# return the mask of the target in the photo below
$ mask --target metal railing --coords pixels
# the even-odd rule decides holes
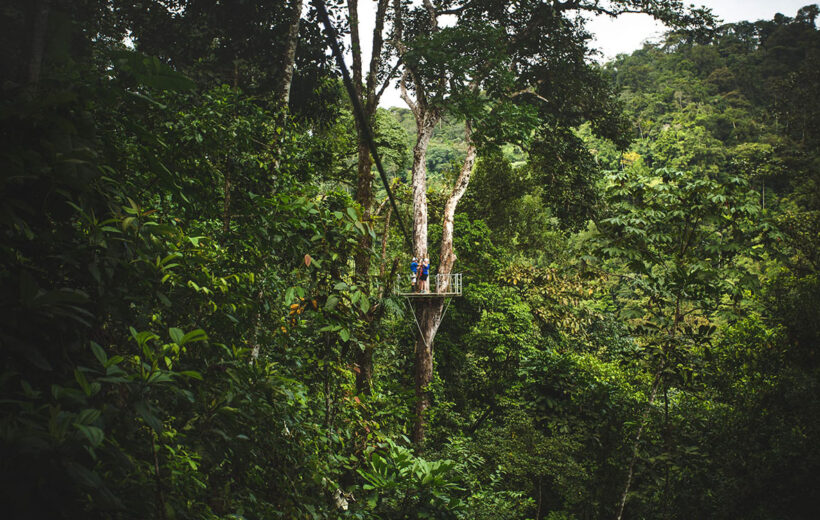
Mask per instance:
[[[440,294],[455,295],[462,295],[462,273],[451,273],[444,275],[440,274],[436,275],[436,293]]]
[[[404,275],[397,275],[397,278],[394,293],[406,296],[443,295],[444,296],[462,296],[462,273],[452,273],[445,275],[439,274],[435,276],[434,290],[429,292],[420,292],[417,287],[410,285],[409,291],[406,291],[409,281]]]

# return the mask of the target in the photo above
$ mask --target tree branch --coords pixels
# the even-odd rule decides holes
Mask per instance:
[[[546,103],[550,102],[548,99],[540,95],[535,92],[534,88],[528,87],[527,89],[523,89],[509,94],[509,98],[515,98],[523,95],[528,94]]]
[[[376,95],[376,102],[380,99],[386,89],[389,85],[390,81],[394,78],[396,73],[402,62],[401,55],[396,63],[386,77],[382,85]]]
[[[365,104],[368,115],[373,113],[378,103],[379,96],[376,95],[376,86],[378,71],[381,66],[382,58],[381,54],[384,40],[382,35],[386,14],[388,4],[388,0],[379,0],[377,6],[376,18],[373,33],[370,67],[368,73],[366,87],[367,98]]]
[[[360,100],[362,97],[362,65],[361,46],[359,34],[358,0],[348,0],[349,21],[351,42],[352,62],[353,85],[355,92]]]
[[[421,119],[421,116],[418,105],[413,101],[408,92],[406,86],[406,79],[409,74],[409,70],[405,70],[402,75],[400,82],[400,95],[402,100],[407,104],[414,116],[417,122]]]

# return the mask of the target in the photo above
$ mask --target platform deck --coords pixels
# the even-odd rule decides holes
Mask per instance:
[[[456,292],[443,292],[439,293],[435,292],[424,293],[420,292],[411,292],[407,293],[403,292],[397,292],[396,295],[405,297],[410,298],[426,298],[449,297],[460,296],[463,294]]]

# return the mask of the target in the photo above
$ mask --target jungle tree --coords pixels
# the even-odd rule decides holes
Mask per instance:
[[[480,147],[489,147],[507,142],[528,143],[541,132],[551,132],[553,125],[571,125],[589,119],[597,133],[613,136],[618,133],[615,114],[606,82],[588,82],[589,71],[587,42],[590,36],[584,29],[583,13],[616,16],[626,13],[646,13],[672,25],[700,28],[712,21],[709,11],[704,9],[685,10],[680,2],[672,0],[647,3],[635,0],[601,2],[589,0],[544,3],[532,0],[515,4],[493,1],[454,1],[438,3],[426,0],[419,6],[407,6],[396,0],[395,45],[403,61],[403,72],[399,82],[403,98],[410,108],[416,121],[416,137],[412,165],[414,255],[419,258],[428,257],[428,225],[426,153],[435,126],[446,110],[464,118],[467,155],[444,207],[438,274],[451,274],[456,258],[453,248],[454,216],[458,203],[468,187],[473,166]],[[429,298],[417,304],[420,333],[416,348],[416,398],[414,442],[420,446],[424,439],[424,413],[431,403],[427,388],[432,378],[432,354],[434,338],[442,316],[443,298]],[[455,24],[443,26],[439,19],[446,14],[456,18]]]

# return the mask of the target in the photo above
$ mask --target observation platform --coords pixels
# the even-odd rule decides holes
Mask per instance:
[[[401,288],[407,288],[410,284],[410,280],[399,274],[395,287],[394,294],[400,296],[413,299],[458,297],[462,296],[462,273],[452,273],[445,275],[435,275],[435,284],[433,290],[426,292],[419,292],[415,291],[407,292],[403,292]]]

